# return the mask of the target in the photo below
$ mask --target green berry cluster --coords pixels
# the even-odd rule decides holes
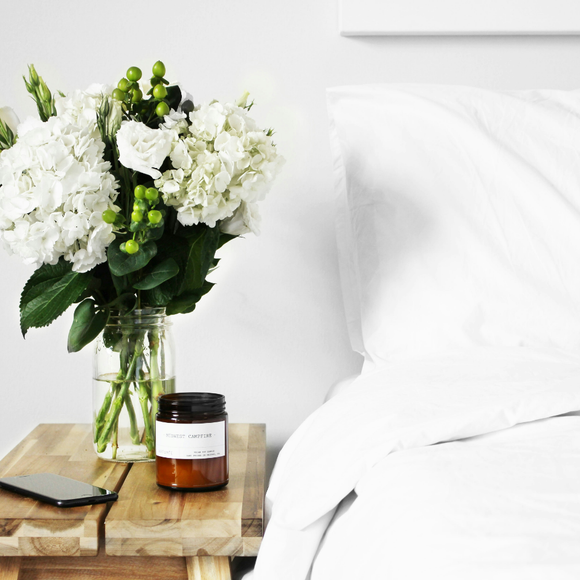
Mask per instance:
[[[143,185],[137,185],[134,190],[134,201],[132,211],[130,218],[129,230],[133,233],[133,238],[121,244],[119,249],[128,254],[134,254],[138,252],[141,244],[145,242],[149,239],[154,239],[160,235],[153,231],[164,226],[164,219],[166,213],[164,209],[156,209],[160,202],[160,198],[159,191],[153,187],[148,188]],[[119,213],[117,213],[111,209],[107,209],[102,214],[102,218],[105,223],[112,224],[119,228],[123,228],[126,219]]]
[[[127,70],[126,76],[119,81],[117,87],[113,90],[112,95],[114,99],[122,102],[127,109],[131,108],[133,112],[138,114],[146,108],[142,106],[144,97],[139,82],[142,77],[142,72],[140,68],[133,66]],[[155,106],[154,110],[156,115],[161,118],[170,113],[170,108],[166,100],[168,93],[165,85],[169,84],[165,78],[166,68],[162,61],[157,61],[152,68],[153,75],[150,80],[152,89],[146,94],[151,95],[151,99]]]
[[[152,230],[163,227],[165,212],[164,210],[155,209],[160,201],[159,191],[153,187],[146,188],[144,185],[137,185],[134,191],[134,202],[129,229],[133,234],[133,239],[127,241],[120,246],[121,251],[131,254],[136,254],[139,250],[140,244],[150,238]]]

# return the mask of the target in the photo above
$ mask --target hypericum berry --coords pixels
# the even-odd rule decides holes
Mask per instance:
[[[131,217],[132,221],[137,222],[141,222],[143,218],[143,214],[142,211],[138,210],[134,210],[131,215]]]
[[[146,212],[149,208],[149,203],[147,200],[143,199],[135,199],[133,207],[134,212],[135,211],[139,211]]]
[[[130,254],[134,254],[138,252],[139,250],[139,243],[134,240],[128,240],[125,244],[125,249],[126,253]]]
[[[166,72],[166,68],[163,62],[162,61],[158,61],[153,65],[152,70],[154,76],[160,78],[164,77]]]
[[[127,71],[127,78],[131,81],[135,82],[140,80],[142,76],[142,72],[138,67],[132,66],[134,67],[130,67]]]
[[[162,117],[169,114],[170,110],[169,107],[166,102],[162,101],[157,106],[155,110],[156,113],[158,117]]]
[[[153,89],[153,96],[157,99],[162,99],[166,98],[167,94],[167,90],[163,84],[159,83],[160,84],[155,85]]]
[[[143,185],[137,185],[135,188],[134,192],[135,198],[140,199],[145,199],[147,188]]]
[[[131,87],[131,82],[126,78],[122,78],[118,83],[117,88],[122,91],[126,93]]]
[[[131,90],[131,99],[133,103],[140,103],[143,98],[143,93],[139,88],[135,88]]]
[[[103,221],[108,224],[113,224],[115,221],[117,215],[113,210],[109,209],[103,211],[102,216]]]
[[[145,196],[149,201],[153,201],[157,200],[159,196],[159,191],[155,188],[147,188],[146,193],[145,191]]]
[[[126,253],[126,243],[124,242],[123,241],[120,245],[120,250],[125,253]]]
[[[112,91],[112,96],[115,100],[122,101],[125,99],[126,93],[118,88],[117,88]]]
[[[148,212],[148,218],[150,223],[153,224],[158,224],[162,219],[162,215],[160,211],[156,210],[152,210]]]

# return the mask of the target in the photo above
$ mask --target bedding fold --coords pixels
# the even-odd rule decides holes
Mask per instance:
[[[315,554],[328,522],[339,504],[380,461],[394,453],[403,453],[440,443],[455,441],[508,429],[514,426],[580,410],[580,357],[560,351],[520,348],[479,348],[468,351],[452,352],[395,362],[360,376],[352,385],[322,406],[296,431],[280,454],[267,495],[270,520],[256,567],[254,580],[304,580],[308,575]],[[311,548],[302,551],[302,560],[293,548],[302,542],[304,538]],[[284,561],[293,563],[291,567],[285,566]]]

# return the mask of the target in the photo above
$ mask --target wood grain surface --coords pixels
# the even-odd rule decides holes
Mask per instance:
[[[265,466],[265,425],[229,424],[230,482],[226,488],[213,492],[187,493],[164,490],[155,485],[155,463],[132,464],[114,463],[101,460],[93,453],[91,425],[64,424],[39,426],[0,462],[0,477],[46,472],[54,473],[117,491],[120,499],[115,503],[73,508],[58,508],[0,489],[0,580],[149,580],[156,577],[165,580],[230,580],[230,556],[255,556],[262,540]]]
[[[58,508],[0,489],[0,556],[16,557],[21,556],[96,556],[98,549],[98,536],[110,504],[70,508]],[[59,425],[40,425],[0,462],[0,477],[5,477],[44,472],[54,473],[117,491],[119,490],[129,470],[129,465],[106,462],[98,459],[93,450],[91,425],[63,424]]]
[[[186,558],[188,577],[189,580],[231,580],[230,561],[228,557],[205,557],[190,557]]]
[[[263,510],[265,463],[265,426],[257,424],[233,424],[229,425],[230,482],[226,488],[212,492],[190,493],[165,490],[156,485],[154,463],[142,463],[133,465],[123,485],[122,492],[107,516],[105,528],[106,554],[114,556],[180,556],[184,557],[229,556],[256,556],[263,533]],[[222,578],[217,559],[211,566],[216,566],[215,578]]]

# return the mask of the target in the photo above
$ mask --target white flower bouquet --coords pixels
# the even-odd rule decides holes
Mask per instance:
[[[25,86],[36,102],[40,118],[19,122],[12,110],[0,107],[0,237],[8,250],[37,268],[23,289],[20,304],[20,319],[23,336],[29,328],[46,326],[77,302],[68,342],[68,352],[76,352],[99,336],[112,313],[123,315],[142,308],[165,308],[167,315],[192,312],[198,302],[212,287],[206,276],[217,264],[216,251],[225,243],[244,233],[259,233],[259,206],[284,161],[277,152],[270,130],[262,131],[248,114],[253,104],[247,102],[247,93],[237,103],[196,105],[180,85],[167,83],[163,63],[156,62],[149,83],[143,83],[141,70],[132,66],[116,87],[94,84],[84,91],[53,95],[32,65]],[[130,361],[139,355],[133,344],[110,398],[124,404],[119,385],[129,384]],[[109,423],[109,435],[95,434],[105,446],[116,420],[114,407],[103,405],[103,417]]]

